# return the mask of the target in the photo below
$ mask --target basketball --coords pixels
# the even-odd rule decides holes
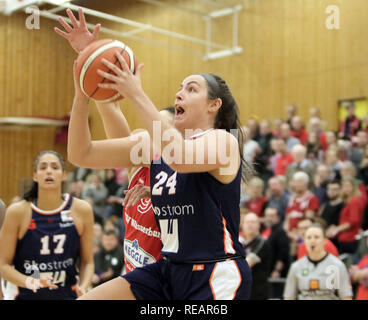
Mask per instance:
[[[119,100],[123,98],[116,90],[97,87],[99,83],[110,83],[111,81],[106,79],[98,74],[97,71],[99,69],[106,72],[112,72],[100,61],[104,58],[114,64],[121,68],[120,62],[114,53],[118,50],[125,60],[131,71],[135,73],[137,64],[132,49],[125,44],[119,41],[110,39],[105,39],[103,40],[95,41],[85,48],[79,55],[77,59],[76,73],[77,73],[81,89],[86,96],[100,102],[110,102]]]

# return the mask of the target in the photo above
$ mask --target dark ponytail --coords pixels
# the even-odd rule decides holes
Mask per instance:
[[[245,133],[242,129],[239,117],[239,111],[238,106],[226,82],[220,77],[214,74],[203,73],[199,74],[204,77],[207,83],[208,89],[208,96],[211,100],[219,98],[222,100],[222,104],[216,116],[214,126],[215,129],[224,129],[228,132],[235,133],[238,140],[239,149],[242,165],[243,179],[247,181],[255,174],[252,164],[248,163],[243,156],[243,148],[245,141]]]
[[[51,150],[47,150],[39,153],[36,157],[33,163],[33,171],[35,172],[37,171],[37,167],[42,156],[46,154],[52,154],[54,155],[58,158],[63,171],[66,169],[65,162],[63,158],[58,152]],[[24,193],[23,198],[24,199],[30,202],[37,200],[38,196],[38,183],[34,181],[33,180],[31,188],[28,191]]]

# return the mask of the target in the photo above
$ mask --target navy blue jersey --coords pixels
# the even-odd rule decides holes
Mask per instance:
[[[47,276],[52,276],[53,282],[60,288],[54,289],[45,288],[39,289],[36,294],[31,290],[24,288],[19,288],[19,293],[15,299],[73,299],[77,297],[73,286],[76,286],[77,278],[76,262],[79,256],[80,250],[80,238],[74,224],[73,219],[70,214],[70,209],[74,198],[68,194],[64,194],[64,203],[58,209],[51,211],[44,211],[36,207],[37,206],[31,202],[32,216],[31,222],[27,231],[22,239],[18,241],[13,263],[15,269],[23,274],[32,276],[36,278]]]
[[[239,236],[240,212],[239,204],[240,200],[241,166],[233,182],[224,185],[207,172],[199,173],[179,173],[171,169],[162,159],[160,164],[151,163],[150,175],[151,187],[151,196],[154,212],[160,228],[163,245],[162,254],[172,262],[215,261],[233,255],[245,256],[244,249],[238,240]]]

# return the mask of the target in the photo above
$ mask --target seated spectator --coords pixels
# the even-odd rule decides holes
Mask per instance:
[[[93,250],[94,254],[98,252],[99,251],[101,246],[102,236],[103,232],[102,227],[99,223],[94,223],[93,232],[94,230],[94,241],[93,239],[94,244],[94,248]]]
[[[292,136],[291,131],[290,125],[287,123],[283,123],[281,126],[281,138],[285,141],[287,150],[289,152],[291,152],[292,149],[295,145],[300,144],[300,140]]]
[[[321,164],[317,166],[316,174],[314,176],[314,193],[317,197],[321,206],[323,204],[328,201],[327,190],[327,186],[330,181],[331,181],[332,175],[332,173],[331,168],[324,164]]]
[[[281,126],[283,122],[283,120],[279,118],[275,118],[277,119],[274,119],[273,124],[273,128],[272,133],[273,137],[277,138],[281,138]]]
[[[296,172],[291,180],[292,192],[287,209],[286,210],[285,229],[289,232],[297,228],[298,221],[305,217],[312,218],[316,216],[319,205],[318,198],[308,189],[309,179],[308,175],[304,172]]]
[[[248,118],[247,124],[249,139],[256,141],[258,141],[259,135],[259,124],[256,118],[250,118],[249,120]]]
[[[286,178],[283,176],[276,176],[269,179],[268,184],[268,196],[269,200],[267,206],[276,208],[280,216],[281,221],[284,221],[286,209],[288,204],[291,193],[286,187]]]
[[[335,148],[329,148],[326,153],[325,158],[325,163],[330,169],[332,173],[331,179],[333,180],[342,178],[341,177],[340,172],[340,168],[342,164],[342,161],[339,159],[338,154],[338,150]]]
[[[285,278],[290,264],[290,257],[289,252],[290,252],[288,236],[282,226],[282,223],[280,219],[280,216],[276,208],[267,207],[265,211],[265,223],[266,230],[262,233],[262,237],[266,238],[269,244],[270,248],[270,263],[269,276],[274,279]]]
[[[353,145],[352,147],[348,149],[348,158],[354,165],[356,169],[358,169],[363,158],[364,157],[365,149],[368,144],[368,133],[364,131],[358,131],[356,137],[353,138]]]
[[[270,158],[272,154],[271,145],[271,140],[273,139],[273,135],[272,135],[270,122],[267,120],[262,120],[260,123],[260,132],[258,141],[257,141],[260,148],[260,152],[256,154],[254,161],[254,168],[262,180],[267,181],[273,174],[273,172],[267,168]]]
[[[243,155],[244,158],[247,163],[254,163],[257,154],[261,153],[262,150],[259,146],[258,142],[250,138],[250,133],[248,128],[243,126],[242,130],[243,130],[245,134],[244,136]]]
[[[267,204],[268,200],[263,194],[264,190],[264,183],[261,179],[257,177],[253,177],[248,183],[248,188],[247,188],[249,196],[249,200],[245,202],[245,208],[246,208],[251,212],[255,213],[259,218],[263,218],[264,212],[264,210]]]
[[[104,184],[108,191],[108,197],[112,195],[115,195],[118,190],[120,187],[120,186],[117,181],[117,175],[115,170],[113,169],[106,169],[105,172],[105,179]]]
[[[308,175],[309,179],[309,188],[312,188],[313,184],[313,180],[312,179],[314,175],[315,171],[315,167],[313,163],[308,159],[306,158],[307,154],[307,152],[306,147],[300,144],[298,144],[293,147],[291,152],[294,160],[293,162],[289,164],[286,170],[286,177],[289,182],[294,174],[295,173],[301,171],[306,173]]]
[[[348,271],[342,261],[336,257],[328,253],[324,250],[325,236],[323,228],[318,224],[314,224],[307,229],[305,236],[305,241],[308,255],[298,260],[291,265],[287,278],[284,291],[284,300],[291,300],[351,300],[353,295],[352,289],[350,284]],[[331,274],[335,275],[331,280]]]
[[[70,186],[70,194],[78,198],[81,198],[87,178],[92,172],[92,169],[83,168],[77,167],[79,166],[74,166],[74,168],[71,179]]]
[[[322,147],[322,150],[325,152],[327,150],[328,146],[326,139],[326,134],[323,130],[322,120],[317,117],[311,117],[308,124],[308,131],[310,135],[313,132],[317,133],[318,136]]]
[[[340,254],[345,253],[353,254],[357,250],[358,242],[355,237],[358,235],[361,227],[362,219],[364,208],[364,201],[358,188],[353,178],[344,178],[342,181],[342,197],[345,204],[340,214],[339,225],[337,226],[330,226],[327,235],[330,239],[337,237],[338,248]]]
[[[291,125],[292,129],[291,131],[291,135],[299,140],[302,145],[306,145],[308,140],[308,133],[304,128],[304,124],[302,120],[299,116],[294,116],[291,120]]]
[[[250,298],[250,300],[267,300],[268,296],[268,277],[270,257],[269,246],[266,240],[262,239],[260,235],[260,224],[258,216],[254,213],[249,213],[242,215],[241,234],[240,242],[241,242],[246,252],[246,259],[252,272],[252,288]]]
[[[117,230],[110,229],[103,232],[102,239],[102,246],[100,250],[96,253],[94,257],[95,269],[95,274],[92,282],[94,287],[95,287],[107,281],[117,277],[121,275],[122,273],[124,262],[124,256],[123,249],[121,245],[118,241],[118,235]]]
[[[108,191],[102,182],[101,177],[97,173],[93,173],[90,178],[92,183],[87,184],[82,194],[81,198],[87,200],[92,205],[95,217],[95,221],[102,224],[104,220],[108,218],[106,211],[106,202]]]
[[[366,191],[366,187],[356,176],[356,170],[354,164],[350,161],[346,161],[341,164],[340,169],[340,174],[342,179],[346,178],[350,178],[354,179],[364,200],[365,205],[367,204],[368,200],[368,196]]]
[[[286,123],[290,125],[291,129],[292,127],[292,118],[296,116],[297,116],[297,106],[293,104],[286,106],[287,117],[286,122]]]
[[[347,115],[345,119],[341,122],[338,137],[347,140],[349,140],[360,130],[361,126],[361,122],[359,118],[355,115],[355,105],[352,103],[346,107],[347,113]]]
[[[338,144],[336,134],[334,131],[327,131],[326,134],[326,140],[328,148],[332,147],[333,148],[337,148],[338,146]]]
[[[282,139],[276,139],[274,143],[275,149],[277,156],[276,158],[275,156],[275,169],[274,171],[275,175],[285,175],[288,165],[294,161],[292,154],[289,152],[287,150],[285,141]]]
[[[312,225],[316,223],[317,223],[322,226],[325,231],[325,223],[323,219],[317,217],[317,218],[310,219],[306,219],[299,221],[298,226],[298,235],[299,237],[298,242],[297,255],[297,259],[301,259],[303,257],[307,255],[307,250],[305,240],[305,234],[308,228]],[[324,244],[324,250],[328,253],[332,254],[337,257],[339,257],[339,253],[336,247],[329,239],[325,237]]]
[[[314,118],[316,118],[320,120],[320,127],[323,131],[326,128],[326,124],[324,120],[322,120],[320,113],[320,109],[317,107],[312,107],[310,108],[309,109],[309,119]]]
[[[339,224],[340,214],[341,211],[345,205],[342,200],[341,193],[341,183],[337,180],[330,181],[327,186],[328,201],[320,207],[321,217],[326,223],[327,233],[330,226],[335,226]]]
[[[307,159],[311,160],[313,163],[317,163],[321,161],[323,158],[323,152],[320,140],[317,133],[313,131],[309,133],[308,138],[306,145],[307,151]]]

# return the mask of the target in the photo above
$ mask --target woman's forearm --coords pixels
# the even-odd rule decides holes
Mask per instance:
[[[88,120],[89,110],[88,102],[88,98],[84,96],[76,94],[74,98],[68,132],[68,147],[67,145],[68,159],[69,161],[76,165],[82,166],[80,161],[84,158],[91,143],[91,137]]]
[[[10,265],[3,265],[1,269],[1,273],[2,279],[6,280],[10,282],[19,287],[26,288],[30,288],[32,281],[31,275],[28,276],[21,273],[12,266]]]
[[[83,263],[82,263],[80,268],[80,272],[79,276],[80,276],[79,286],[87,292],[87,291],[91,284],[94,273],[94,262],[92,261],[93,262]]]
[[[104,127],[107,138],[111,139],[116,138],[120,138],[129,136],[131,132],[127,121],[123,113],[120,108],[119,102],[104,103],[96,102],[97,108],[103,122]]]

